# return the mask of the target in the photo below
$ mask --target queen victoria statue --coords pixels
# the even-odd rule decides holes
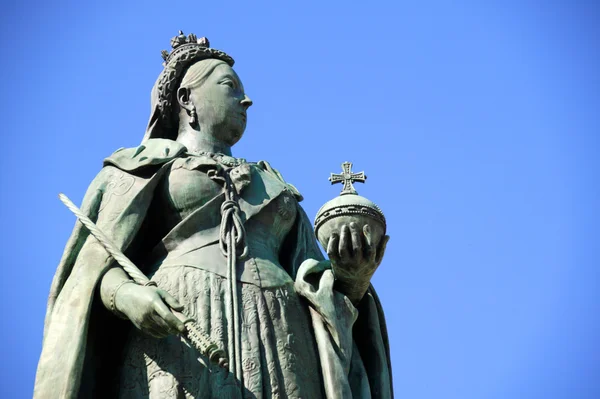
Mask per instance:
[[[321,241],[330,260],[326,260],[318,247],[313,225],[299,204],[303,195],[266,161],[251,162],[232,156],[232,148],[242,137],[252,102],[233,67],[234,60],[224,52],[211,48],[207,39],[181,33],[171,40],[171,52],[163,51],[164,67],[151,93],[151,113],[145,135],[139,147],[119,149],[105,159],[102,168],[87,189],[75,226],[53,280],[48,301],[42,351],[37,370],[34,398],[392,398],[393,394],[387,332],[382,307],[369,280],[382,258],[388,238],[385,231],[352,222],[332,224]],[[371,270],[360,285],[344,279],[343,270]],[[353,176],[347,167],[345,178]]]

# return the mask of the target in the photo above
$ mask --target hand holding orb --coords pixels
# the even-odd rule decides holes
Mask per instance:
[[[337,290],[344,293],[355,305],[361,300],[369,287],[371,278],[381,262],[389,236],[385,235],[386,231],[386,224],[384,215],[376,204],[358,194],[353,186],[353,182],[363,182],[367,179],[364,173],[351,173],[351,162],[346,162],[342,164],[343,174],[331,174],[329,179],[332,184],[343,183],[343,188],[341,194],[321,207],[315,219],[315,233],[320,243],[326,250],[330,259],[336,280],[335,286]]]

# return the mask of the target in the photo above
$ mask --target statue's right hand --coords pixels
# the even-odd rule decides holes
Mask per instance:
[[[143,332],[151,336],[158,338],[162,338],[172,334],[177,334],[185,331],[185,325],[170,311],[169,307],[180,312],[184,308],[176,299],[167,292],[156,287],[150,286],[143,286],[135,284],[124,284],[117,292],[115,298],[115,305],[116,309],[130,319],[135,326]]]

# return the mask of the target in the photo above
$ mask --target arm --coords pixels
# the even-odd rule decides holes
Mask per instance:
[[[382,260],[389,237],[385,236],[378,242],[372,242],[371,230],[367,228],[362,231],[354,223],[346,226],[342,226],[339,232],[333,234],[325,249],[328,255],[331,266],[335,272],[337,266],[341,269],[347,270],[352,269],[373,270],[377,268]],[[282,253],[287,254],[286,264],[290,265],[290,273],[294,280],[304,260],[311,264],[322,262],[324,258],[318,245],[310,220],[300,205],[298,205],[297,227],[286,238],[286,243],[282,248]],[[367,290],[369,285],[360,288],[360,298],[355,298],[351,294],[354,303],[359,301]],[[347,294],[339,283],[334,287],[341,292]]]
[[[102,275],[96,291],[105,307],[118,317],[131,320],[135,326],[152,336],[161,337],[181,331],[185,326],[172,314],[167,305],[174,309],[181,309],[179,303],[166,292],[155,287],[136,285],[126,273],[108,254],[97,240],[90,235],[95,247],[99,248],[106,260]],[[152,197],[145,196],[147,199],[140,199],[142,190],[155,191],[156,183],[160,184],[162,174],[145,181],[137,176],[128,174],[116,168],[110,166],[103,169],[106,179],[102,189],[103,201],[98,215],[97,226],[119,247],[125,249],[133,242],[138,239],[137,235],[149,210],[149,203]],[[99,259],[96,255],[87,259]]]
[[[169,308],[179,311],[183,310],[183,306],[166,291],[152,286],[142,286],[134,283],[119,265],[115,265],[106,272],[100,283],[99,295],[105,307],[118,317],[130,320],[139,329],[154,337],[161,338],[168,335],[180,333],[185,330],[184,324],[172,314]]]

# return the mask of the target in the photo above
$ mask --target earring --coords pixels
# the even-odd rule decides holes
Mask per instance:
[[[194,107],[193,103],[190,112],[190,116],[189,123],[192,127],[193,126],[196,124],[197,119],[197,115],[195,105]]]

